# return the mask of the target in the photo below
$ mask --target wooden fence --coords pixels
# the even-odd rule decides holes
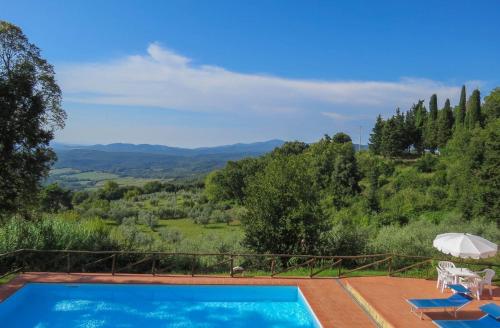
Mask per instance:
[[[243,254],[221,253],[179,253],[157,252],[107,251],[53,250],[22,249],[0,255],[0,278],[20,272],[56,272],[77,273],[105,273],[114,275],[130,273],[158,275],[212,275],[233,277],[242,275],[249,276],[264,276],[277,277],[288,276],[314,278],[336,278],[357,275],[364,276],[368,275],[411,276],[430,278],[435,274],[434,267],[439,260],[449,260],[449,258],[434,258],[393,254],[379,254],[348,256],[326,256],[279,254]],[[462,265],[468,265],[476,269],[500,267],[498,263],[460,260]]]

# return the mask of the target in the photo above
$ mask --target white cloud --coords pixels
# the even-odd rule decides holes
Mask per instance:
[[[58,70],[58,78],[61,84],[66,101],[82,103],[136,106],[149,106],[179,110],[193,111],[269,115],[280,115],[292,113],[301,115],[322,114],[334,119],[345,120],[351,117],[373,117],[381,111],[388,113],[398,106],[404,109],[419,99],[427,99],[432,93],[437,93],[441,102],[447,97],[454,99],[459,95],[459,86],[426,79],[418,79],[404,78],[398,81],[326,81],[290,79],[260,74],[244,74],[230,71],[220,67],[194,65],[190,59],[165,48],[156,43],[151,43],[147,50],[147,54],[130,56],[108,62],[86,63],[77,63],[60,66]]]

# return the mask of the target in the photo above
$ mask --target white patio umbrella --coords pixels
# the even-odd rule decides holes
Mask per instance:
[[[433,242],[433,246],[445,254],[450,254],[455,257],[466,258],[471,258],[475,259],[491,257],[496,255],[498,247],[497,245],[481,237],[466,233],[447,233],[436,236]]]

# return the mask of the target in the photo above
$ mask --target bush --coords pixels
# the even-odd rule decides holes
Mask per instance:
[[[210,219],[211,221],[219,223],[224,223],[228,224],[231,222],[231,218],[229,214],[225,211],[219,210],[214,210],[211,214]]]
[[[109,228],[103,220],[97,218],[78,221],[70,220],[66,220],[55,217],[46,216],[36,221],[28,221],[18,218],[12,218],[3,225],[0,229],[0,252],[6,252],[18,249],[64,249],[87,250],[107,250],[116,248],[116,244],[113,243],[109,237]]]
[[[112,207],[108,213],[108,217],[114,220],[119,224],[121,224],[122,220],[129,217],[134,217],[138,215],[138,211],[134,208],[126,207],[126,205],[122,204],[117,204]]]
[[[181,209],[169,207],[163,206],[165,207],[160,207],[153,210],[153,213],[157,216],[162,219],[176,219],[183,218],[187,216],[185,212]]]
[[[151,212],[141,211],[138,216],[138,219],[139,223],[149,226],[152,230],[153,229],[158,225],[158,218],[155,214]]]
[[[183,238],[181,231],[175,228],[169,228],[171,229],[164,228],[162,228],[158,230],[158,232],[162,240],[168,243],[173,244],[177,244],[181,242]]]
[[[433,172],[438,164],[439,160],[437,156],[432,154],[426,153],[416,161],[415,166],[417,170],[417,171],[425,173]]]

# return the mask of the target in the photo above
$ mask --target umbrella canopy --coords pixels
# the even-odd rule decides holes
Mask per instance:
[[[446,234],[441,234],[436,237],[433,242],[433,246],[442,252],[456,257],[477,259],[490,257],[496,255],[498,246],[495,244],[481,237],[465,233],[444,233]]]

